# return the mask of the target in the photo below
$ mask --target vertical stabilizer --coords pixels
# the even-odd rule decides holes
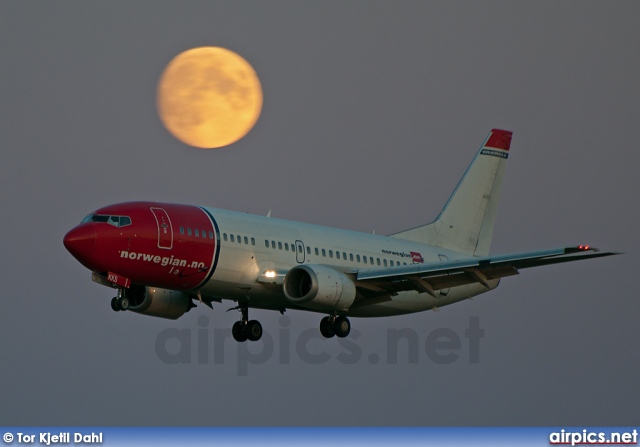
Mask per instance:
[[[426,243],[453,250],[478,256],[487,256],[489,252],[501,186],[513,132],[493,128],[438,217],[430,224],[391,235],[393,237]]]

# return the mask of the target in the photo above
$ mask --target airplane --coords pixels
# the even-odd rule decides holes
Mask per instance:
[[[93,281],[118,290],[111,302],[112,309],[171,319],[179,318],[199,302],[213,309],[212,302],[233,301],[242,318],[232,326],[232,337],[239,342],[260,340],[263,331],[261,323],[248,317],[249,308],[284,312],[288,309],[305,310],[327,315],[320,320],[320,332],[325,337],[347,337],[351,329],[349,317],[382,317],[437,309],[495,289],[502,278],[517,275],[521,269],[620,254],[601,251],[586,245],[492,256],[489,252],[503,177],[512,139],[512,131],[492,129],[439,215],[432,223],[385,236],[338,229],[200,206],[141,201],[115,204],[95,210],[64,236],[64,246],[82,265],[91,270]]]

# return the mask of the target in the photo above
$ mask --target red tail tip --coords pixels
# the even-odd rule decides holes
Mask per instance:
[[[491,134],[488,139],[484,146],[485,147],[505,150],[509,150],[511,142],[512,136],[512,132],[504,130],[496,129],[492,129]]]

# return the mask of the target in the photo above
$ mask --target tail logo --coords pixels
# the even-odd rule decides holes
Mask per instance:
[[[484,145],[481,154],[486,155],[507,159],[508,157],[508,152],[510,147],[512,136],[512,132],[498,129],[492,129],[491,133]]]
[[[483,150],[482,148],[481,154],[486,155],[498,157],[506,159],[508,158],[508,152],[505,152],[488,148],[484,148]]]

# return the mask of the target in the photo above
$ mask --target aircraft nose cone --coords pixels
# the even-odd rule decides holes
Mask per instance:
[[[90,260],[95,248],[96,236],[94,226],[89,224],[90,225],[81,225],[73,229],[66,234],[63,240],[64,245],[66,248],[77,260],[86,265]]]

